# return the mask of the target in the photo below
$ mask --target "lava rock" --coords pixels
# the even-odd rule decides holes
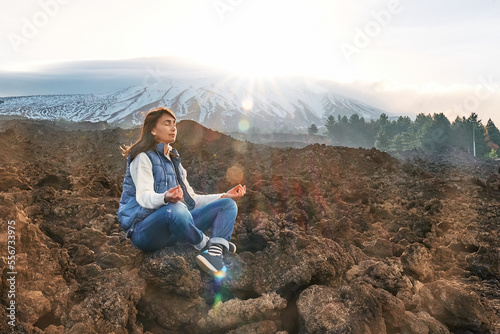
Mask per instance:
[[[414,297],[421,310],[425,311],[430,315],[453,330],[468,330],[473,332],[488,333],[493,332],[495,328],[495,319],[497,319],[492,309],[489,305],[482,302],[478,296],[468,291],[457,283],[441,280],[433,282],[427,283],[421,287]]]
[[[279,320],[280,311],[286,307],[286,300],[275,293],[270,293],[254,299],[245,300],[233,299],[226,302],[222,302],[209,311],[207,317],[202,319],[198,323],[198,327],[201,333],[206,332],[208,328],[217,331],[226,331],[237,328],[248,323],[260,323],[266,320]]]
[[[297,306],[300,314],[300,333],[348,333],[352,334],[377,333],[386,333],[386,328],[382,312],[382,306],[375,296],[374,289],[366,284],[353,284],[355,285],[343,286],[336,289],[324,286],[315,285],[308,288],[302,292],[297,302]]]
[[[293,293],[299,289],[308,285],[314,277],[315,281],[319,283],[326,283],[333,282],[339,279],[341,274],[354,260],[334,241],[324,238],[312,237],[289,231],[279,233],[277,243],[270,242],[265,250],[255,254],[245,253],[240,254],[243,264],[243,272],[231,285],[231,289],[243,291],[252,291],[257,294],[279,291],[286,294]]]
[[[0,172],[0,191],[3,192],[9,191],[9,189],[13,188],[17,188],[21,190],[27,190],[32,188],[29,185],[26,180],[22,180],[18,175],[12,173],[6,172]]]
[[[426,247],[419,243],[415,243],[407,247],[401,257],[401,262],[405,271],[410,275],[423,282],[431,280],[434,276],[434,272],[431,254]]]
[[[195,255],[194,249],[190,249],[177,246],[178,247],[167,247],[155,252],[146,255],[140,269],[141,277],[145,279],[150,285],[163,290],[188,297],[193,297],[199,294],[202,287],[200,283],[201,279],[200,271],[195,266],[193,261],[188,262],[187,259],[194,259]]]
[[[473,273],[482,278],[487,278],[491,277],[493,278],[500,279],[500,249],[491,247],[481,246],[477,252],[466,257],[467,262]]]

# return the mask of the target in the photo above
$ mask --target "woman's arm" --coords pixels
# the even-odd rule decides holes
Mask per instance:
[[[217,194],[203,195],[195,194],[194,190],[193,189],[189,184],[187,180],[187,173],[185,169],[181,166],[183,174],[183,181],[190,196],[192,197],[195,202],[195,208],[198,208],[202,206],[210,203],[218,199],[220,199],[223,194]]]
[[[246,194],[246,185],[244,185],[238,184],[238,185],[234,187],[222,195],[221,198],[230,198],[234,200],[236,200],[242,197]]]
[[[204,195],[197,195],[189,184],[187,180],[187,173],[185,169],[181,166],[183,170],[183,176],[184,176],[183,180],[185,185],[188,192],[195,201],[195,208],[197,208],[210,203],[218,199],[223,198],[230,198],[236,200],[242,197],[246,194],[246,186],[238,185],[231,189],[225,193],[220,194]]]
[[[166,204],[164,201],[164,193],[156,193],[154,190],[154,181],[152,169],[152,164],[146,153],[139,153],[130,164],[130,170],[133,182],[136,188],[136,199],[139,205],[148,209],[156,209]]]

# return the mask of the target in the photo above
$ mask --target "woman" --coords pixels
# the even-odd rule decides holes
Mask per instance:
[[[151,111],[146,115],[139,140],[129,147],[123,148],[123,153],[127,158],[127,165],[118,212],[119,225],[126,231],[134,246],[146,252],[154,251],[166,246],[171,246],[178,242],[187,242],[202,252],[196,259],[201,268],[212,275],[223,269],[222,253],[224,249],[235,252],[236,248],[230,241],[237,213],[237,207],[234,200],[241,198],[246,192],[246,186],[239,185],[222,194],[206,195],[196,195],[186,179],[186,170],[182,167],[177,151],[169,145],[176,140],[176,118],[173,112],[161,106]],[[211,229],[210,238],[203,233]]]

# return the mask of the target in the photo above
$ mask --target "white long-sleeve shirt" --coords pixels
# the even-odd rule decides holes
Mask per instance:
[[[136,199],[139,205],[148,209],[157,209],[163,205],[169,204],[164,202],[164,193],[156,193],[154,190],[154,180],[152,168],[152,164],[146,153],[142,152],[135,157],[130,164],[130,170],[132,179],[136,188]],[[183,170],[183,181],[189,194],[195,202],[195,209],[212,202],[220,198],[223,194],[201,195],[197,195],[187,181],[187,171],[181,166]],[[169,151],[166,157],[170,160],[170,146]]]

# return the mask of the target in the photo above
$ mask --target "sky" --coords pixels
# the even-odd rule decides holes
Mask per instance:
[[[121,89],[124,83],[116,74],[118,70],[128,71],[126,59],[160,59],[165,56],[219,66],[235,73],[252,76],[295,75],[316,77],[337,82],[342,93],[394,114],[445,113],[450,120],[476,112],[485,123],[490,117],[500,127],[500,42],[500,0],[443,0],[438,2],[425,0],[301,0],[195,0],[183,1],[161,0],[36,0],[14,1],[0,0],[0,96],[57,93],[97,93]],[[90,69],[87,61],[93,61],[94,68]]]

